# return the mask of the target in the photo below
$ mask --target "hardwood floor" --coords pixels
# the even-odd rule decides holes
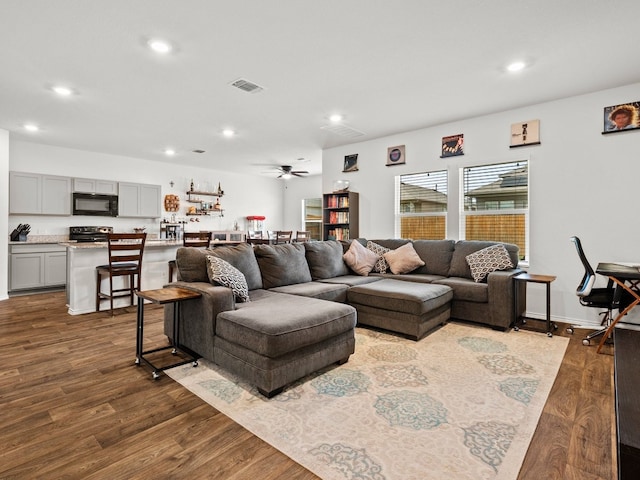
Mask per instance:
[[[62,478],[75,479],[182,479],[313,479],[317,477],[244,429],[164,375],[154,382],[148,367],[135,367],[135,308],[119,309],[113,317],[107,312],[71,316],[66,313],[64,292],[57,292],[11,298],[0,302],[0,413],[2,420],[0,432],[0,479]],[[613,351],[609,346],[598,356],[594,347],[583,347],[581,331],[572,336],[566,355],[517,479],[610,480],[615,477],[615,429],[613,395]],[[162,307],[147,305],[145,312],[145,349],[166,344],[166,338],[162,333]],[[560,325],[558,335],[564,335],[564,325]]]

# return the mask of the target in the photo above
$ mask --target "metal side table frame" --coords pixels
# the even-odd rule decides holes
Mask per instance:
[[[526,316],[519,317],[517,313],[518,297],[518,293],[517,282],[537,283],[546,285],[546,333],[548,337],[553,337],[553,330],[557,330],[558,328],[557,324],[551,321],[550,302],[550,286],[557,276],[524,273],[514,276],[514,311],[516,316],[514,326],[514,330],[519,332],[520,328],[517,322],[521,319],[522,323],[526,323]],[[532,320],[545,321],[539,319],[529,318]]]

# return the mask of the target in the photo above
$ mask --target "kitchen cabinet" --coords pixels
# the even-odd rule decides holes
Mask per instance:
[[[67,280],[66,269],[66,247],[55,244],[33,244],[15,245],[11,244],[9,248],[9,291],[64,286]]]
[[[67,177],[46,175],[18,172],[10,172],[9,181],[10,194],[9,199],[9,214],[58,215],[71,215],[71,179]]]
[[[113,181],[95,179],[75,178],[73,180],[73,192],[92,193],[116,195],[118,194],[118,186],[117,182]]]
[[[119,217],[135,217],[156,218],[161,216],[161,186],[154,185],[129,183],[119,182],[118,187]]]

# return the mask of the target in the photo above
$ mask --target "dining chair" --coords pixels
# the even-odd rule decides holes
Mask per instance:
[[[141,276],[142,260],[147,233],[110,233],[107,238],[108,246],[108,264],[96,266],[96,312],[100,311],[100,305],[102,301],[109,300],[111,313],[113,316],[113,299],[121,297],[130,297],[130,305],[134,305],[134,292],[141,289]],[[128,284],[120,288],[114,288],[114,277],[128,277]],[[103,278],[108,276],[109,288],[108,293],[102,291],[101,286]]]
[[[200,247],[209,248],[211,240],[212,232],[208,231],[202,231],[198,232],[183,232],[183,247]],[[176,269],[176,260],[169,260],[168,265],[169,271],[168,276],[169,282],[173,282],[174,273]]]
[[[269,244],[276,244],[277,242],[277,231],[273,231],[269,230],[267,232],[267,239]]]
[[[294,241],[297,242],[306,242],[310,240],[310,232],[306,231],[297,231],[296,234]]]
[[[292,231],[276,231],[276,244],[291,243],[292,235]]]
[[[252,244],[258,244],[263,243],[263,232],[260,230],[249,230],[247,233],[246,240],[247,238],[247,243]]]

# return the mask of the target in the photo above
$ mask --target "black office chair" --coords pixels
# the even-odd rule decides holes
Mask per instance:
[[[587,259],[582,248],[579,237],[574,236],[570,239],[574,243],[581,261],[584,267],[585,271],[584,275],[576,290],[576,294],[579,298],[580,303],[584,306],[596,308],[606,309],[599,314],[603,316],[600,328],[586,336],[583,340],[583,345],[589,345],[592,339],[604,334],[613,319],[612,314],[612,310],[616,308],[615,289],[612,281],[610,278],[605,288],[592,288],[596,280],[596,274]],[[567,333],[573,333],[575,328],[593,329],[594,325],[573,325],[567,329]]]

